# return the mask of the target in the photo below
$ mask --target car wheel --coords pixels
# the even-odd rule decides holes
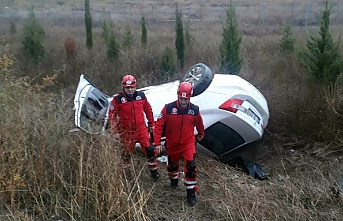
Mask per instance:
[[[193,97],[198,95],[205,91],[208,87],[212,81],[213,77],[212,71],[211,71],[209,67],[202,63],[198,63],[193,66],[188,70],[184,76],[183,81],[184,82],[188,82],[192,84],[193,88]]]

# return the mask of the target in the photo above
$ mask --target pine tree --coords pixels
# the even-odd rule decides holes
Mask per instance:
[[[141,19],[141,25],[142,31],[141,40],[141,44],[145,49],[147,42],[147,32],[146,21],[144,16],[142,16]]]
[[[234,7],[230,4],[229,10],[228,8],[227,13],[226,23],[223,28],[223,36],[222,41],[220,45],[220,62],[219,69],[221,73],[234,74],[239,74],[242,64],[242,60],[239,53],[240,45],[242,39],[236,18],[235,11]]]
[[[175,25],[176,37],[175,43],[177,54],[177,59],[180,65],[180,67],[178,68],[182,69],[184,65],[185,53],[185,45],[183,32],[182,15],[181,11],[180,11],[177,6],[175,11],[176,17],[176,27]]]
[[[135,40],[134,36],[131,31],[129,27],[130,26],[127,26],[124,36],[123,42],[122,44],[123,48],[129,48],[134,44]]]
[[[282,52],[286,52],[286,53],[290,52],[294,52],[294,48],[295,38],[293,37],[292,28],[291,24],[287,23],[285,23],[283,32],[283,36],[280,42],[280,49]]]
[[[90,11],[90,4],[89,0],[85,0],[85,19],[86,37],[86,46],[90,49],[91,49],[93,45],[92,34],[92,19]]]
[[[13,21],[11,21],[10,24],[9,32],[11,35],[15,35],[17,32],[16,27]]]
[[[339,86],[343,86],[343,72],[341,73],[337,76],[337,78],[336,82]]]
[[[309,40],[307,40],[307,51],[300,54],[300,61],[302,65],[306,68],[308,72],[314,79],[318,81],[327,83],[336,81],[337,77],[343,70],[343,63],[342,58],[339,53],[339,44],[334,42],[329,30],[330,22],[330,18],[331,8],[328,8],[328,2],[326,2],[325,10],[322,12],[321,23],[319,33],[319,37],[311,36]]]
[[[118,59],[120,52],[120,47],[115,34],[111,26],[105,21],[104,21],[102,25],[102,27],[103,31],[101,35],[104,39],[107,49],[107,55],[108,59],[112,61],[116,61]]]
[[[185,42],[188,48],[190,49],[194,46],[194,42],[195,40],[190,31],[190,29],[189,25],[186,25],[185,30]]]
[[[43,44],[42,46],[44,39],[45,41],[45,34],[44,30],[36,18],[32,10],[29,15],[28,19],[23,28],[24,32],[23,33],[23,38],[21,42],[21,51],[26,59],[36,64],[44,58],[45,50]]]
[[[119,45],[117,41],[116,37],[113,30],[112,29],[108,40],[107,51],[107,56],[109,60],[114,61],[118,59],[120,50],[119,49]]]
[[[105,21],[103,21],[102,26],[102,32],[101,37],[103,38],[106,45],[108,44],[108,40],[111,34],[112,29],[110,25]]]
[[[161,71],[161,74],[164,79],[164,81],[167,81],[169,77],[173,77],[175,72],[176,61],[174,53],[175,53],[171,48],[167,47],[166,48],[163,52],[161,57],[161,61],[159,66]]]

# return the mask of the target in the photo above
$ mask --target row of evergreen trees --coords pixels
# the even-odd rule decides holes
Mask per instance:
[[[321,22],[319,32],[319,37],[311,36],[307,41],[307,49],[301,49],[297,51],[295,45],[296,40],[293,36],[292,29],[291,25],[287,23],[285,24],[283,36],[281,40],[280,45],[281,52],[286,53],[296,53],[298,56],[300,64],[306,69],[312,79],[319,82],[328,83],[333,83],[339,80],[339,83],[343,83],[343,60],[341,55],[339,51],[339,40],[336,42],[334,41],[329,29],[330,27],[330,16],[332,7],[329,7],[327,0],[325,4],[325,8],[321,14]]]
[[[338,77],[342,75],[343,67],[342,57],[339,52],[339,47],[338,43],[334,42],[329,30],[330,24],[330,9],[326,1],[325,9],[322,13],[321,23],[318,37],[311,36],[307,43],[306,50],[296,51],[294,46],[296,39],[293,37],[291,25],[286,23],[283,36],[280,44],[280,48],[283,53],[292,53],[296,52],[299,57],[299,61],[312,77],[316,80],[324,82],[335,82]],[[222,39],[219,50],[219,72],[227,74],[239,74],[241,69],[243,60],[240,55],[240,47],[242,38],[236,18],[234,7],[230,4],[227,13],[226,21],[223,27]],[[185,37],[189,45],[190,34],[183,27],[181,10],[176,7],[175,13],[176,17],[175,32],[175,46],[176,54],[172,48],[168,47],[161,53],[160,70],[163,76],[172,77],[176,70],[176,66],[180,70],[184,67],[185,61]],[[45,51],[43,44],[45,33],[35,16],[31,11],[27,22],[24,27],[24,31],[21,50],[24,56],[33,63],[37,63],[44,58]],[[120,45],[111,26],[105,21],[102,26],[103,30],[102,36],[107,47],[107,56],[110,61],[117,61],[120,54]],[[87,48],[91,49],[93,45],[92,37],[92,20],[89,0],[85,0],[85,12],[86,44]],[[145,18],[141,17],[141,45],[144,49],[147,44],[147,24]],[[123,48],[131,47],[134,43],[134,37],[129,28],[127,28],[122,45]],[[15,25],[11,22],[10,31],[12,34],[16,33]]]

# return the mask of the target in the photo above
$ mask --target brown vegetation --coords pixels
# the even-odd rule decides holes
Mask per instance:
[[[160,54],[166,46],[174,47],[174,23],[150,23],[148,29],[148,43],[146,49],[141,49],[137,39],[135,47],[121,50],[120,61],[116,63],[109,62],[106,57],[106,48],[100,36],[100,26],[94,29],[94,46],[92,50],[86,50],[84,25],[63,27],[43,22],[47,36],[46,45],[48,53],[44,61],[36,66],[27,63],[19,53],[20,38],[7,35],[0,45],[0,109],[1,117],[0,140],[0,220],[47,220],[54,214],[69,220],[281,220],[343,220],[342,166],[343,146],[342,122],[343,106],[341,85],[325,86],[311,83],[294,55],[281,55],[278,48],[282,32],[281,27],[269,26],[266,19],[265,23],[242,26],[244,32],[241,51],[244,62],[241,76],[255,85],[266,97],[269,103],[271,118],[264,138],[260,141],[245,147],[233,154],[245,154],[260,164],[269,175],[269,181],[259,181],[212,159],[199,154],[198,159],[200,192],[197,205],[193,208],[186,205],[184,186],[170,191],[165,165],[161,164],[162,177],[157,183],[151,180],[145,165],[145,159],[138,151],[134,156],[134,179],[128,179],[120,166],[119,144],[112,140],[110,135],[91,135],[80,132],[68,133],[73,127],[73,97],[80,74],[84,72],[104,93],[113,94],[120,89],[119,79],[127,72],[137,76],[140,87],[160,82],[157,69]],[[187,49],[185,69],[198,62],[208,64],[215,73],[218,56],[218,49],[221,38],[222,26],[218,21],[217,22],[189,23],[193,41],[192,47]],[[138,21],[113,22],[115,31],[121,42],[126,26],[130,25],[133,34],[139,40],[140,26]],[[302,48],[308,35],[302,27],[294,27],[297,48]],[[75,59],[67,59],[66,48],[77,48]],[[336,40],[343,27],[338,25],[331,29]],[[77,46],[65,46],[64,40],[71,36]],[[1,33],[7,33],[9,23],[0,22]],[[252,1],[240,1],[246,8],[253,7]],[[63,6],[70,5],[72,1],[64,0]],[[188,4],[188,2],[179,0],[179,4]],[[156,4],[151,0],[148,4]],[[21,26],[17,25],[18,33]]]
[[[64,45],[67,57],[70,58],[74,58],[76,55],[76,44],[74,39],[70,37],[69,37],[65,39]]]

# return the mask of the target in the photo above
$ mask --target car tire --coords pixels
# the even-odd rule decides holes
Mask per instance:
[[[193,97],[198,95],[205,91],[211,83],[213,79],[213,75],[211,69],[203,63],[199,63],[194,65],[188,70],[184,76],[182,81],[191,83],[193,87]]]

